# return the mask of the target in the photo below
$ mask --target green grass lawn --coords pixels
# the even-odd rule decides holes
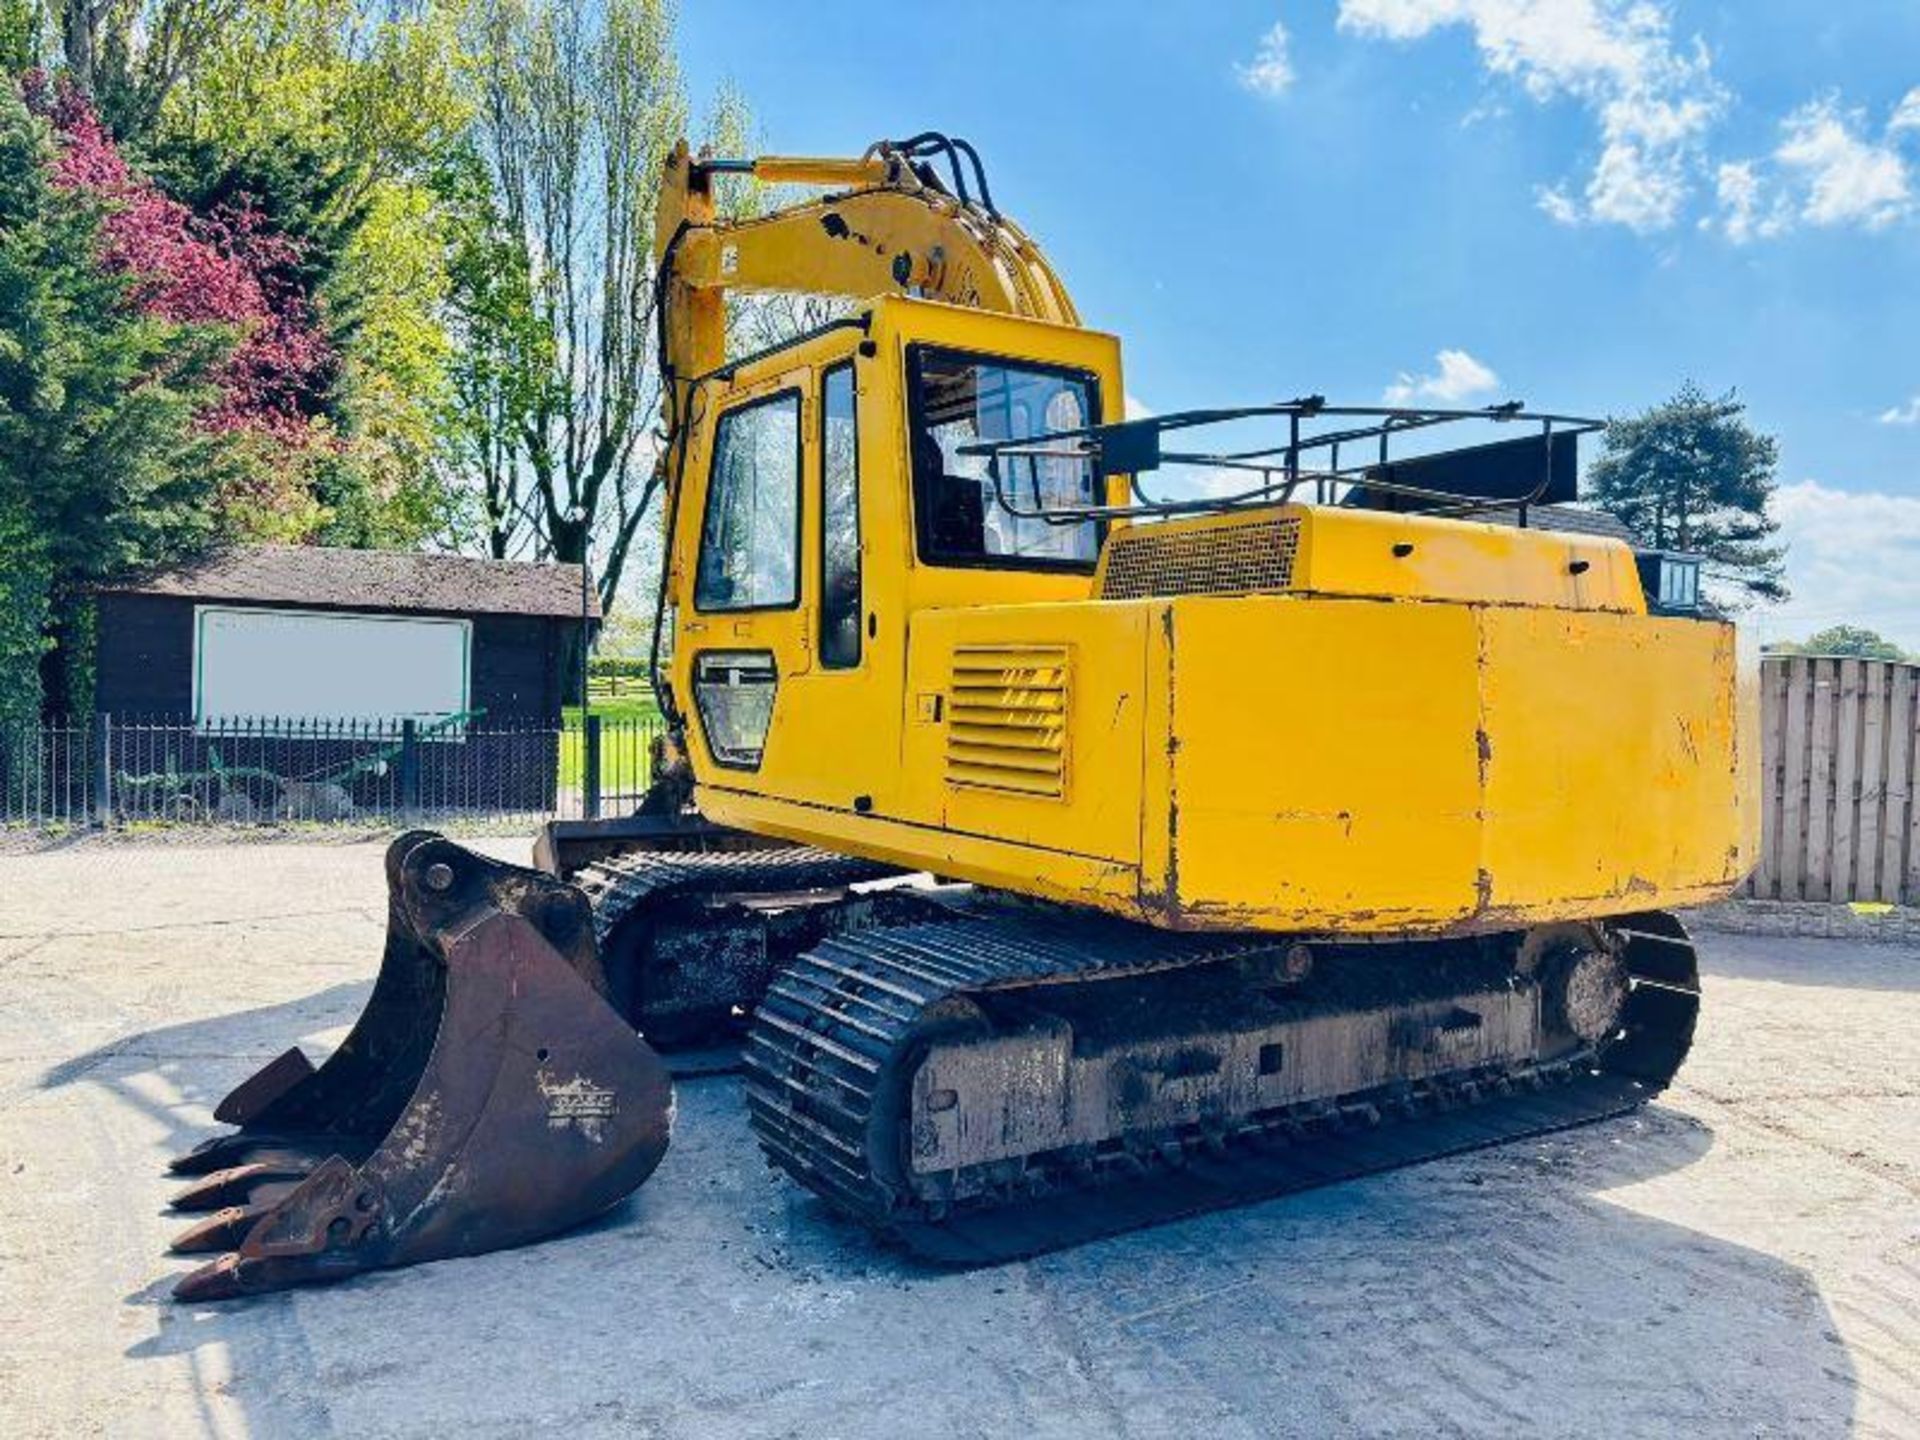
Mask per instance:
[[[656,701],[651,694],[641,694],[617,699],[595,701],[591,707],[591,713],[602,718],[603,722],[659,722],[660,712]],[[563,706],[563,723],[574,727],[580,722],[581,708],[576,705]]]
[[[651,693],[595,702],[590,712],[602,720],[601,785],[603,795],[634,795],[646,787],[649,771],[648,748],[652,737],[661,727],[661,714]],[[578,705],[563,708],[563,730],[560,737],[559,784],[562,791],[581,789],[584,779],[584,742]]]

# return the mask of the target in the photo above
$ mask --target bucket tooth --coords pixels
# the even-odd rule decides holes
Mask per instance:
[[[264,1134],[248,1130],[239,1130],[206,1140],[169,1161],[167,1169],[173,1174],[188,1176],[206,1175],[251,1163],[260,1158],[295,1151],[310,1153],[313,1147],[299,1144],[294,1137]],[[320,1156],[315,1156],[306,1168],[324,1156],[326,1148],[322,1141]]]
[[[266,1193],[253,1203],[225,1207],[179,1233],[169,1244],[170,1251],[180,1254],[219,1253],[235,1249],[257,1221],[291,1190],[292,1186],[264,1187]]]
[[[314,1168],[312,1163],[252,1163],[214,1172],[174,1196],[169,1204],[173,1210],[185,1212],[201,1212],[221,1209],[237,1204],[248,1203],[257,1191],[268,1183],[302,1179]]]
[[[247,1293],[237,1283],[238,1255],[229,1253],[192,1271],[175,1285],[173,1296],[176,1301],[195,1303],[239,1298]]]
[[[388,852],[390,919],[386,953],[369,1003],[341,1048],[315,1069],[290,1050],[234,1092],[222,1108],[247,1117],[238,1131],[182,1157],[193,1170],[208,1160],[241,1159],[182,1196],[219,1212],[177,1237],[176,1251],[227,1251],[178,1282],[175,1297],[189,1302],[232,1298],[389,1267],[528,1243],[583,1221],[621,1201],[652,1172],[668,1145],[673,1107],[670,1081],[660,1061],[607,1002],[586,902],[579,892],[544,875],[487,860],[435,836],[417,832],[399,838]]]
[[[315,1067],[297,1046],[282,1053],[228,1094],[214,1110],[214,1119],[222,1124],[247,1125],[283,1095],[313,1075]]]

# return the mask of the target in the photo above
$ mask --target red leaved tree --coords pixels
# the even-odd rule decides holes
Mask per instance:
[[[291,280],[300,257],[297,242],[272,230],[258,211],[242,204],[202,216],[167,195],[131,167],[85,97],[63,80],[50,84],[37,74],[26,81],[29,104],[50,119],[61,141],[53,178],[56,187],[95,199],[103,207],[101,265],[129,279],[131,301],[145,313],[179,324],[229,326],[236,341],[219,374],[219,398],[200,418],[211,429],[232,433],[262,453],[248,502],[258,507],[310,505],[311,500],[285,492],[285,477],[298,472],[300,454],[334,442],[310,423],[323,412],[338,374],[339,357],[301,287]]]

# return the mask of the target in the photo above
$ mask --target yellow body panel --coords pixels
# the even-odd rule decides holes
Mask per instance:
[[[1644,613],[1645,603],[1631,550],[1616,539],[1469,521],[1454,521],[1364,510],[1280,504],[1257,510],[1184,519],[1119,531],[1131,542],[1151,536],[1161,543],[1229,536],[1263,520],[1297,526],[1297,543],[1288,590],[1391,598],[1440,599]],[[1109,547],[1103,555],[1094,593],[1104,594],[1115,565],[1115,547]]]
[[[1304,530],[1297,588],[1330,593],[1644,613],[1645,605],[1631,550],[1619,540],[1468,521],[1423,520],[1413,516],[1361,510],[1319,510]]]
[[[772,655],[779,675],[761,761],[752,771],[718,766],[695,717],[686,735],[701,810],[714,821],[1175,927],[1362,934],[1468,933],[1698,903],[1730,892],[1757,844],[1751,704],[1728,624],[1648,616],[1631,551],[1613,539],[1301,504],[1108,532],[1099,572],[1055,573],[924,564],[915,554],[903,356],[914,341],[1089,370],[1112,417],[1122,393],[1116,342],[1092,331],[892,298],[875,304],[863,331],[837,330],[737,369],[693,430],[669,585],[679,618],[670,673],[676,696],[689,696],[697,656],[718,649]],[[704,616],[689,603],[715,416],[779,388],[801,391],[805,435],[818,430],[822,373],[851,360],[857,374],[864,642],[856,667],[823,669],[813,653],[821,583],[820,453],[809,444],[802,476],[801,598],[796,608]],[[1231,546],[1278,521],[1292,527],[1289,562],[1243,593],[1169,593],[1170,561],[1136,572],[1130,592],[1115,577],[1119,547]]]
[[[1527,922],[1689,904],[1725,892],[1743,876],[1751,840],[1738,764],[1731,627],[1695,621],[1442,602],[1392,603],[1281,596],[1172,602],[1167,646],[1172,677],[1169,863],[1162,872],[1170,924],[1393,933],[1501,929]]]
[[[1260,597],[1200,597],[1169,603],[1162,633],[1170,699],[1161,726],[1180,743],[1169,760],[1168,861],[1146,880],[1174,920],[1200,913],[1236,927],[1259,928],[1265,916],[1286,917],[1280,928],[1423,928],[1456,922],[1472,908],[1479,838],[1474,653],[1475,611],[1470,606]]]
[[[1730,627],[1706,622],[1438,602],[1253,596],[973,609],[930,614],[915,637],[912,692],[923,695],[948,673],[957,646],[1047,640],[1072,657],[1063,796],[1046,798],[953,784],[946,774],[944,724],[910,718],[904,748],[905,790],[897,807],[867,815],[792,806],[767,795],[703,786],[701,808],[717,820],[1182,928],[1397,934],[1469,932],[1697,903],[1726,894],[1745,873],[1755,842]]]

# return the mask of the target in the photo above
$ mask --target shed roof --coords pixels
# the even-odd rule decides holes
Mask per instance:
[[[237,546],[181,568],[102,587],[109,592],[339,609],[466,614],[491,614],[577,618],[581,612],[582,569],[579,565],[491,560],[444,554],[277,545]],[[588,615],[600,617],[598,598],[589,587]]]

